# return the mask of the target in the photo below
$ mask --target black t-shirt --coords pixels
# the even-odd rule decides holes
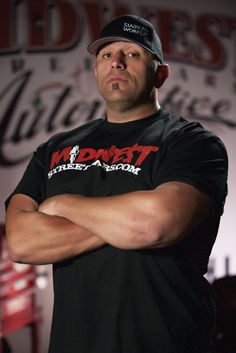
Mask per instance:
[[[40,203],[47,197],[64,193],[81,194],[87,196],[104,196],[115,195],[138,190],[150,190],[167,181],[179,181],[189,183],[211,198],[215,214],[202,222],[197,229],[177,244],[166,248],[151,250],[124,250],[107,245],[102,248],[53,265],[54,285],[54,308],[49,353],[56,353],[197,353],[210,352],[209,334],[214,318],[214,309],[210,287],[203,276],[207,269],[208,258],[215,240],[227,190],[226,182],[227,174],[227,157],[225,149],[220,139],[204,129],[197,123],[191,123],[179,116],[173,117],[160,108],[158,113],[143,119],[126,123],[110,123],[103,119],[93,121],[72,131],[56,135],[38,148],[31,160],[22,179],[14,192],[28,195]]]

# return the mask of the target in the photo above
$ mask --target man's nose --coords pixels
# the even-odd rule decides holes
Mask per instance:
[[[125,69],[126,65],[125,57],[124,53],[120,52],[116,52],[118,53],[114,53],[112,59],[112,68],[115,69]]]

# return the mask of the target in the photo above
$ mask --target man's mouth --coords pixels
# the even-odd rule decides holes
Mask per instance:
[[[107,82],[108,83],[113,83],[111,84],[118,82],[127,82],[127,80],[122,77],[118,76],[114,76],[110,78],[109,78]]]

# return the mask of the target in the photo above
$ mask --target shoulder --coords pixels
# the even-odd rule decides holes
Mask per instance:
[[[78,136],[79,136],[91,133],[97,129],[104,120],[104,119],[100,118],[102,119],[98,119],[91,121],[76,128],[68,131],[58,133],[52,136],[45,142],[39,145],[38,149],[50,149],[54,147],[56,145],[58,145],[66,141],[73,139],[73,137]]]
[[[220,137],[215,134],[201,125],[198,121],[191,121],[187,119],[180,115],[172,115],[167,113],[164,117],[163,122],[163,129],[165,132],[165,137],[168,142],[174,144],[185,143],[191,145],[189,146],[198,144],[204,146],[208,145],[213,147],[213,145],[221,150],[226,154],[226,149],[224,144]]]
[[[166,114],[163,114],[162,123],[164,130],[166,130],[167,135],[169,136],[172,134],[176,134],[178,135],[193,132],[204,133],[208,133],[208,132],[199,122],[195,121],[190,121],[186,118],[180,115],[173,115],[169,113],[166,112]]]

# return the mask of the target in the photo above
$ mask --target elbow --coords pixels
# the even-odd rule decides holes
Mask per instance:
[[[23,258],[19,252],[13,247],[8,246],[8,252],[11,260],[16,263],[23,263]]]
[[[145,203],[145,207],[139,215],[135,220],[134,225],[136,229],[137,233],[140,237],[144,247],[158,247],[162,245],[163,239],[163,229],[162,224],[158,216],[158,208],[155,200],[148,198]]]
[[[16,248],[14,247],[10,247],[12,248],[8,248],[9,252],[10,259],[15,263],[24,264],[36,265],[39,264],[32,256],[33,255],[28,253],[30,252],[24,251],[21,249]]]
[[[9,240],[7,246],[10,258],[13,262],[20,263],[24,263],[24,253],[20,247],[16,245],[12,244],[11,240],[10,242]]]
[[[143,218],[141,222],[136,222],[135,225],[134,229],[132,230],[133,238],[131,242],[135,248],[136,245],[137,246],[141,248],[150,247],[156,247],[161,246],[162,238],[161,234],[156,223],[154,218],[150,217],[146,217],[144,220]]]
[[[29,249],[28,245],[14,241],[13,237],[9,236],[7,238],[7,247],[10,258],[13,262],[18,263],[31,263],[29,257]]]
[[[147,242],[147,246],[156,246],[160,245],[162,241],[162,237],[160,231],[157,226],[156,222],[152,219],[151,221],[150,219],[144,230],[144,238],[145,238]]]

